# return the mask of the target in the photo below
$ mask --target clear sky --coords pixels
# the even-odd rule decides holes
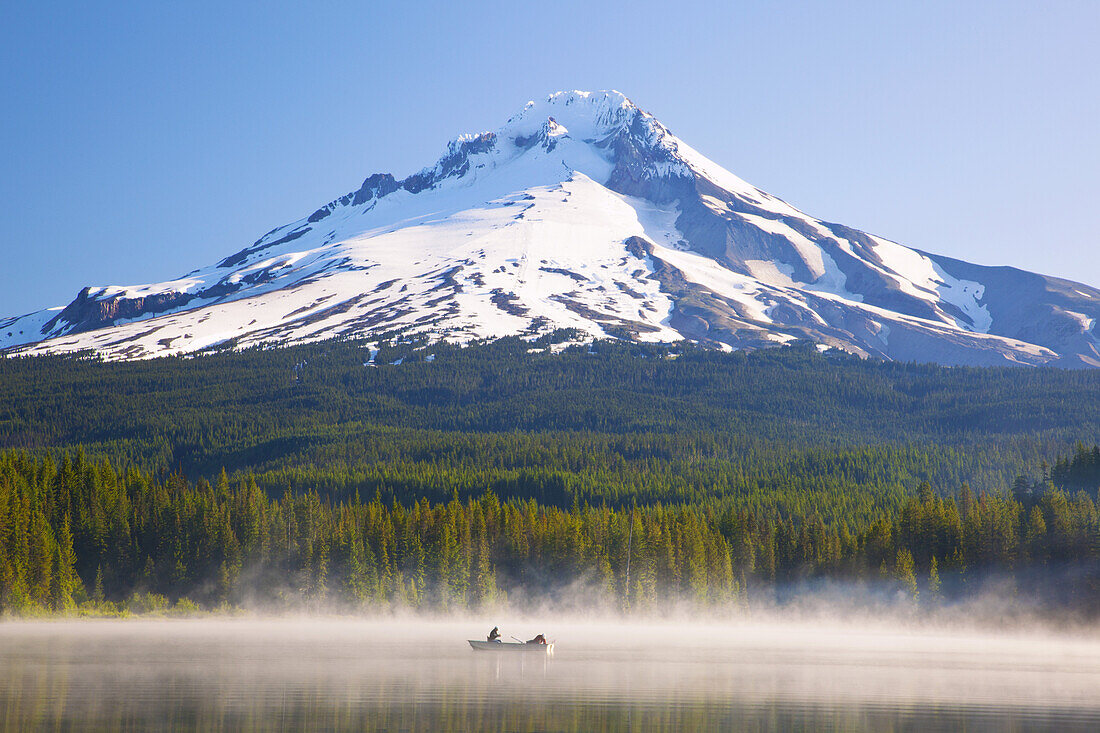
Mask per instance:
[[[494,129],[528,100],[561,89],[619,89],[697,149],[736,174],[814,216],[850,225],[915,247],[987,264],[1008,264],[1100,285],[1100,1],[848,2],[530,2],[510,2],[3,3],[0,15],[0,316],[68,303],[83,285],[130,284],[169,279],[222,258],[353,188],[372,172],[407,174],[435,161],[447,140],[460,133]]]

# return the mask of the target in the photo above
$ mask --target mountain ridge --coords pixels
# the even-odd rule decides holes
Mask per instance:
[[[1094,327],[1100,316],[1100,290],[1081,284],[1006,267],[988,267],[917,250],[845,226],[816,219],[746,182],[701,155],[619,92],[560,92],[526,106],[496,131],[456,137],[434,164],[400,180],[387,173],[371,174],[361,186],[214,264],[171,281],[133,287],[86,287],[65,307],[0,320],[0,348],[12,353],[94,351],[108,358],[122,359],[195,352],[220,344],[281,344],[341,336],[367,338],[383,332],[459,341],[514,335],[536,336],[557,328],[574,328],[587,339],[609,337],[648,341],[692,340],[719,348],[756,348],[806,339],[864,356],[970,365],[1015,364],[1100,367],[1100,344]]]

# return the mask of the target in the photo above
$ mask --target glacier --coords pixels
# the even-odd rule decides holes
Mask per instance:
[[[1100,315],[1100,291],[1087,285],[1010,268],[977,265],[915,249],[808,215],[747,183],[689,146],[619,92],[560,92],[526,106],[496,131],[456,137],[435,163],[404,179],[373,173],[360,188],[268,233],[246,248],[174,280],[134,286],[87,286],[68,305],[0,319],[0,348],[5,355],[92,352],[111,360],[197,353],[212,348],[291,344],[339,337],[369,339],[388,337],[466,342],[512,335],[534,337],[566,327],[583,339],[614,338],[664,342],[688,340],[723,349],[761,348],[802,339],[867,357],[967,365],[1019,364],[1100,367],[1100,341],[1094,328]]]

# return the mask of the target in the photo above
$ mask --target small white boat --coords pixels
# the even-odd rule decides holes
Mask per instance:
[[[467,640],[473,650],[486,651],[513,652],[529,652],[540,653],[549,655],[553,653],[554,643],[543,644],[530,642],[525,643],[513,642],[492,642],[476,640]]]

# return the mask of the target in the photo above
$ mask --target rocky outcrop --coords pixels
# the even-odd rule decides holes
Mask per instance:
[[[159,293],[141,297],[132,297],[116,296],[99,299],[91,295],[91,288],[86,287],[79,292],[76,298],[53,319],[47,323],[43,330],[50,331],[61,325],[67,324],[64,333],[77,333],[112,325],[121,320],[138,318],[147,315],[163,313],[186,305],[195,298],[194,294],[177,292]]]

